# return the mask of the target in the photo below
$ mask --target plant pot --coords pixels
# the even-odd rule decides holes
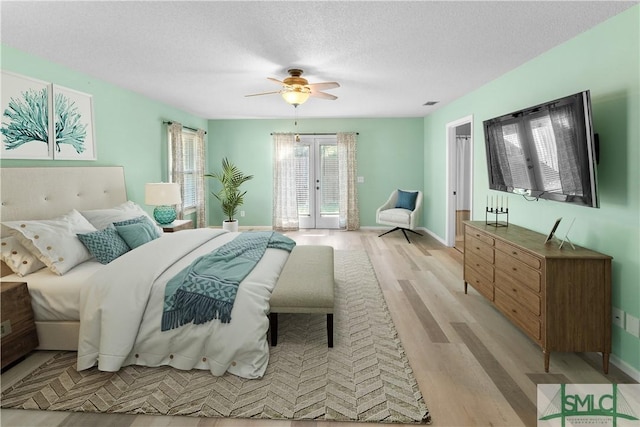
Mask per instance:
[[[224,220],[222,226],[223,230],[231,232],[237,232],[238,230],[238,220],[234,220],[232,221]]]

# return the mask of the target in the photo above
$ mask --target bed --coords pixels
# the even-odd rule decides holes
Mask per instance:
[[[290,252],[276,247],[267,247],[238,288],[230,315],[232,320],[225,324],[219,319],[198,324],[191,323],[161,330],[159,321],[164,318],[165,285],[201,256],[240,240],[239,236],[246,233],[231,233],[213,229],[196,229],[169,233],[125,253],[104,265],[92,258],[77,264],[60,275],[53,272],[55,264],[20,277],[14,274],[4,275],[7,266],[3,266],[3,281],[26,281],[30,292],[41,350],[78,350],[78,369],[82,370],[97,365],[100,370],[115,371],[124,366],[134,364],[148,366],[170,365],[180,369],[205,369],[217,376],[229,372],[245,378],[262,377],[268,361],[267,331],[270,294]],[[45,220],[58,217],[74,209],[81,213],[100,212],[128,203],[123,167],[47,167],[43,168],[0,168],[2,187],[0,212],[3,242],[7,236],[14,235],[5,224],[15,228],[13,221]]]

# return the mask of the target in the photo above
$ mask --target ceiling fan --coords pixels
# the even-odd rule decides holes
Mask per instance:
[[[285,101],[296,107],[301,104],[307,101],[310,96],[325,99],[334,100],[338,97],[320,90],[332,89],[340,87],[339,83],[333,82],[309,83],[305,78],[301,77],[303,70],[294,68],[287,70],[290,76],[281,81],[277,79],[269,77],[267,79],[281,85],[282,90],[246,95],[248,97],[275,94],[281,94]]]

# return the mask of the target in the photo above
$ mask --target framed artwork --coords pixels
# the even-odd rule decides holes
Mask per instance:
[[[50,139],[50,101],[51,87],[49,83],[6,71],[2,71],[0,76],[2,80],[2,93],[0,98],[2,115],[0,128],[1,138],[1,144],[0,157],[7,159],[51,159],[53,155],[52,145]]]
[[[546,244],[548,242],[555,236],[555,233],[562,219],[562,217],[559,217],[555,222],[544,243]]]
[[[53,128],[55,132],[55,137],[52,142],[53,158],[57,160],[96,160],[96,153],[93,118],[92,96],[84,93],[53,84],[52,91]]]

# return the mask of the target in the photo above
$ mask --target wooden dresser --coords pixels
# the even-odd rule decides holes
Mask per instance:
[[[557,242],[544,243],[545,235],[511,224],[507,227],[497,227],[486,225],[484,221],[465,221],[464,268],[465,294],[469,284],[493,303],[495,307],[541,347],[544,355],[544,369],[548,372],[551,351],[572,352],[601,352],[603,356],[603,370],[607,374],[611,347],[611,257],[600,253],[576,246],[575,250],[566,246],[559,250]]]
[[[38,346],[38,340],[31,303],[30,295],[26,283],[22,282],[0,282],[1,290],[1,317],[2,327],[1,350],[1,367],[4,368],[27,354]]]

